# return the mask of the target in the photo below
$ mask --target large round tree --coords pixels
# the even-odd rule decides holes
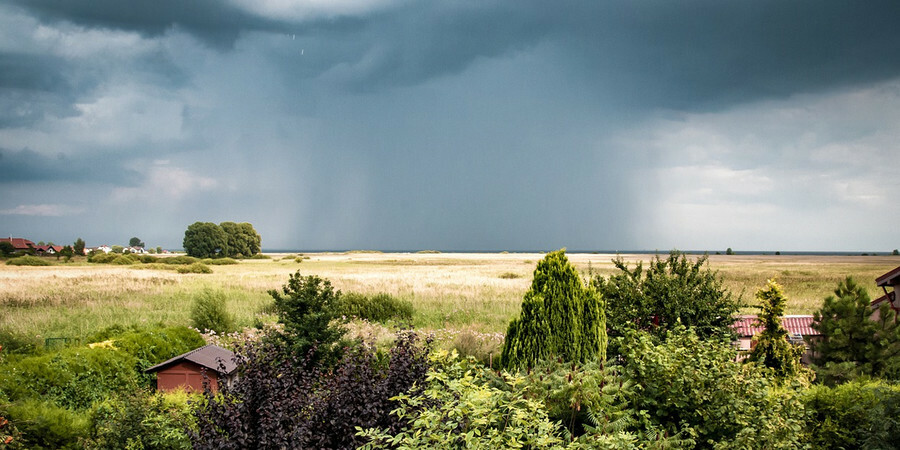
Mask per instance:
[[[227,236],[220,226],[214,223],[208,222],[195,222],[186,229],[183,243],[183,247],[188,255],[199,258],[216,257],[221,256],[227,247]]]
[[[566,361],[581,362],[596,359],[605,359],[607,341],[605,311],[605,306],[597,291],[583,282],[574,266],[570,264],[564,250],[548,253],[535,269],[531,287],[524,296],[520,317],[513,320],[509,325],[502,351],[502,363],[509,368],[531,368],[542,359],[560,358]]]

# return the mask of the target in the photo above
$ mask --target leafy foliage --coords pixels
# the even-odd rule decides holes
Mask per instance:
[[[185,233],[183,241],[183,246],[188,256],[200,258],[224,256],[228,243],[226,234],[219,225],[209,222],[196,222],[188,227]]]
[[[882,449],[898,448],[897,437],[900,432],[900,386],[889,384],[882,381],[854,381],[835,387],[815,386],[804,394],[806,407],[812,414],[808,423],[809,442],[815,448],[849,448]]]
[[[219,225],[226,235],[226,247],[224,253],[227,256],[240,258],[253,256],[261,251],[261,237],[256,231],[250,223],[223,222]]]
[[[606,312],[610,336],[624,336],[629,329],[647,330],[658,339],[665,339],[668,331],[680,326],[693,328],[700,337],[713,337],[732,336],[731,327],[734,323],[734,316],[742,305],[725,289],[719,275],[708,267],[708,256],[702,256],[691,262],[684,253],[673,250],[665,260],[656,255],[645,270],[641,261],[631,270],[621,257],[612,261],[620,272],[608,277],[596,276],[592,283],[602,295],[606,303]],[[612,347],[612,353],[619,351]]]
[[[502,352],[502,363],[511,368],[532,367],[541,360],[560,358],[566,361],[582,362],[597,359],[605,359],[607,341],[606,334],[606,320],[603,301],[593,288],[584,285],[575,267],[569,263],[564,250],[549,253],[538,264],[534,272],[531,288],[525,293],[520,316],[509,324]]]
[[[87,447],[108,450],[137,448],[146,449],[191,449],[187,430],[195,427],[191,404],[187,403],[190,395],[182,391],[148,394],[139,391],[132,394],[116,398],[110,398],[99,404],[92,410],[91,419],[92,437]]]
[[[235,326],[233,316],[227,312],[225,293],[218,291],[214,291],[207,288],[202,291],[194,297],[191,313],[192,326],[199,330],[210,330],[219,333],[226,333],[234,330]]]
[[[51,262],[39,257],[28,255],[24,255],[8,260],[6,264],[8,265],[21,266],[49,266],[53,264]]]
[[[756,336],[756,344],[746,361],[755,361],[774,370],[776,376],[783,379],[795,377],[801,372],[800,359],[805,350],[804,346],[791,344],[787,339],[788,333],[782,324],[782,318],[787,300],[778,284],[773,280],[768,280],[766,288],[758,291],[755,296],[760,302],[761,311],[757,320],[763,327],[763,331]]]
[[[356,293],[347,293],[340,296],[338,304],[338,313],[343,316],[354,317],[371,321],[384,323],[390,320],[407,323],[412,320],[414,310],[411,302],[398,299],[386,293],[380,293],[372,296]]]
[[[142,248],[145,247],[145,243],[141,241],[141,239],[137,237],[132,237],[129,241],[129,246],[132,247],[138,247]]]
[[[3,241],[1,242],[0,243],[0,255],[6,256],[11,255],[16,252],[16,250],[12,243],[8,241]]]
[[[299,358],[306,357],[312,348],[317,349],[313,361],[335,359],[341,350],[335,345],[345,333],[341,327],[332,325],[331,322],[339,317],[337,309],[341,298],[341,291],[335,291],[329,281],[315,276],[302,276],[299,271],[290,275],[287,284],[283,285],[281,292],[274,290],[267,291],[273,298],[279,322],[285,325],[282,333],[276,334],[274,338],[287,347]]]
[[[826,298],[821,309],[815,312],[812,327],[821,333],[821,338],[811,342],[815,369],[821,380],[827,384],[834,384],[864,375],[886,377],[892,379],[900,379],[900,332],[896,318],[896,314],[885,301],[876,309],[871,308],[869,294],[850,277],[839,283],[832,296]],[[877,320],[872,316],[877,313]]]
[[[404,419],[389,414],[394,405],[390,398],[410,390],[423,381],[428,367],[428,348],[420,346],[417,336],[411,333],[399,334],[385,362],[370,347],[361,346],[347,352],[336,367],[329,369],[299,360],[288,349],[274,346],[270,341],[246,347],[239,354],[239,376],[231,386],[222,386],[218,396],[208,391],[206,401],[197,411],[197,431],[191,433],[193,448],[198,449],[290,448],[355,448],[363,443],[363,438],[355,435],[355,427],[398,430],[405,424]]]
[[[3,406],[3,413],[17,429],[17,435],[12,448],[23,448],[39,450],[79,450],[84,448],[84,440],[90,436],[90,422],[85,415],[46,401],[35,399],[28,399],[23,401]]]
[[[560,447],[564,444],[562,427],[549,418],[541,402],[526,395],[525,377],[503,373],[498,379],[482,366],[471,360],[459,360],[455,352],[436,351],[432,358],[433,368],[428,372],[424,391],[417,394],[402,394],[395,397],[399,404],[392,414],[410,425],[396,433],[373,427],[359,427],[359,435],[371,441],[362,449],[395,448],[462,448],[485,449],[508,448],[549,448]]]
[[[622,370],[624,378],[636,387],[630,402],[635,411],[645,411],[651,428],[659,428],[671,435],[678,435],[693,440],[699,448],[800,448],[803,438],[801,431],[805,424],[806,415],[800,393],[807,380],[799,378],[790,383],[779,383],[767,369],[755,364],[743,364],[735,362],[735,352],[727,342],[701,338],[693,329],[671,331],[663,344],[657,344],[654,338],[643,332],[629,333],[621,346],[625,363]]]

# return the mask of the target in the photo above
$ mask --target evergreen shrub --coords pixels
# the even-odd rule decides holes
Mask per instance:
[[[605,359],[607,342],[606,329],[605,306],[597,291],[593,287],[585,285],[574,266],[570,264],[563,249],[549,253],[537,264],[530,289],[525,294],[520,315],[509,324],[502,352],[502,363],[508,368],[528,368],[545,359],[561,359],[565,361],[580,362]]]

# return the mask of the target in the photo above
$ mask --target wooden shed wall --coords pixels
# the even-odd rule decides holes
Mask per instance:
[[[190,391],[203,391],[203,380],[202,367],[194,363],[187,361],[183,361],[178,363],[157,372],[157,389],[160,391],[169,391],[179,389],[186,389]],[[209,379],[210,386],[213,391],[217,390],[217,373],[211,370],[206,370],[206,374]]]

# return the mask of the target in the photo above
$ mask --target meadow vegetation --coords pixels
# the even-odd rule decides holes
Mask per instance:
[[[764,355],[741,364],[720,323],[704,322],[709,314],[730,316],[760,304],[774,314],[819,312],[823,329],[832,330],[823,348],[845,349],[860,343],[831,338],[856,325],[842,322],[829,325],[821,317],[878,294],[873,279],[900,264],[897,256],[843,257],[715,255],[706,259],[674,253],[668,256],[571,254],[393,254],[351,252],[340,254],[280,255],[215,264],[183,256],[145,258],[138,255],[118,255],[105,262],[78,257],[44,266],[0,265],[0,444],[31,448],[267,448],[301,446],[340,448],[440,447],[445,448],[789,448],[892,448],[900,426],[900,387],[894,384],[895,366],[900,339],[898,327],[872,329],[885,346],[866,348],[865,361],[846,358],[837,349],[814,370],[787,370]],[[142,369],[207,342],[215,342],[238,350],[241,376],[218,394],[152,394],[152,378]],[[795,355],[775,322],[761,350],[792,361]],[[717,308],[714,313],[682,314],[701,303]],[[615,308],[624,305],[641,306],[634,318]],[[578,353],[562,352],[566,340],[580,343]],[[170,267],[197,267],[208,273],[179,273]],[[814,384],[819,369],[829,384]],[[606,361],[607,344],[616,349]],[[186,325],[211,331],[202,335]],[[580,336],[556,335],[562,329]],[[838,298],[822,302],[833,291]]]

